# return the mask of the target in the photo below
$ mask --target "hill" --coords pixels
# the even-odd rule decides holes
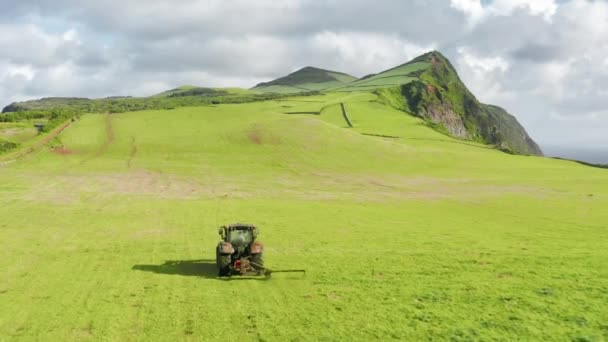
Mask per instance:
[[[218,96],[241,95],[250,95],[254,93],[249,90],[240,88],[214,88],[193,86],[189,85],[185,85],[174,89],[169,90],[153,96],[151,97],[176,97],[199,96],[212,96],[216,97]]]
[[[3,108],[2,113],[10,113],[32,111],[59,110],[73,110],[82,113],[99,113],[133,111],[149,109],[165,109],[191,105],[200,105],[215,102],[241,102],[280,97],[280,95],[260,94],[242,88],[216,88],[189,86],[183,86],[148,97],[114,96],[96,99],[69,97],[52,97],[13,103]]]
[[[374,92],[380,95],[380,100],[410,114],[425,119],[428,124],[439,131],[454,137],[490,145],[509,153],[528,155],[542,155],[541,149],[528,134],[515,117],[500,107],[480,103],[462,82],[453,66],[440,52],[432,51],[404,64],[377,74],[372,74],[360,79],[343,73],[310,67],[306,67],[284,77],[268,82],[259,84],[250,90],[235,88],[211,88],[191,86],[184,86],[147,98],[113,97],[95,100],[76,98],[49,98],[12,104],[4,108],[2,112],[15,112],[49,110],[62,110],[62,117],[83,113],[98,113],[131,111],[151,109],[168,109],[195,105],[244,102],[274,99],[295,94],[304,95],[312,95],[320,91],[325,93],[338,92],[345,93]]]
[[[368,75],[360,79],[345,85],[332,89],[335,91],[367,91],[403,85],[419,79],[421,74],[431,65],[424,58],[418,57],[417,59],[379,73]]]
[[[224,104],[110,114],[85,114],[44,147],[0,167],[0,241],[4,242],[0,255],[1,336],[11,340],[195,340],[225,340],[228,332],[232,340],[371,340],[601,340],[606,338],[607,267],[608,172],[571,162],[506,154],[484,145],[452,138],[429,128],[420,117],[411,116],[383,102],[383,96],[369,92],[330,93],[237,104]],[[214,260],[218,225],[237,221],[258,224],[265,247],[265,264],[274,269],[306,269],[306,275],[275,274],[271,279],[217,279]],[[339,105],[343,103],[354,126],[348,129]],[[318,115],[283,114],[304,108]]]
[[[475,141],[494,146],[506,152],[527,155],[542,155],[541,149],[528,134],[515,117],[500,107],[480,103],[472,93],[468,90],[447,58],[436,50],[416,58],[410,62],[369,77],[335,89],[334,91],[346,92],[359,91],[373,91],[380,95],[384,102],[426,120],[432,126],[438,130],[457,138]]]
[[[424,119],[437,130],[461,139],[474,141],[494,146],[508,153],[528,155],[543,155],[542,150],[530,136],[516,118],[500,107],[480,103],[466,87],[447,58],[437,51],[433,51],[418,57],[409,62],[376,74],[371,74],[359,79],[344,74],[308,67],[282,78],[266,83],[261,83],[252,89],[259,91],[281,93],[295,93],[314,90],[326,92],[366,92],[373,91],[381,95],[381,100],[399,109]]]
[[[261,83],[251,89],[263,92],[286,93],[297,93],[315,91],[320,91],[341,86],[347,84],[356,80],[356,78],[347,74],[339,72],[326,70],[312,67],[306,67],[288,75],[269,82]]]

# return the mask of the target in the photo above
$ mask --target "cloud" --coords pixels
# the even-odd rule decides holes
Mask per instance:
[[[557,59],[561,56],[562,52],[560,47],[555,45],[540,43],[531,42],[523,46],[519,47],[512,52],[512,57],[516,59],[525,60],[533,62],[543,63],[552,61]]]
[[[484,6],[481,0],[451,0],[450,7],[461,11],[467,15],[470,24],[475,24],[482,20],[491,20],[492,17],[499,16],[510,16],[516,11],[522,9],[535,16],[542,16],[546,21],[550,21],[557,10],[558,6],[554,0],[536,0],[532,1],[526,0],[495,0]]]
[[[420,46],[412,43],[398,36],[374,33],[356,32],[337,32],[325,31],[313,35],[308,42],[311,51],[319,51],[317,58],[325,61],[325,67],[340,70],[346,70],[354,75],[361,77],[367,74],[376,73],[403,63],[437,47],[433,42],[426,46]]]

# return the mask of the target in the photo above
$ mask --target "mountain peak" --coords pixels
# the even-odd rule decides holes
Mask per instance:
[[[457,71],[446,57],[438,51],[430,51],[419,56],[408,62],[374,75],[366,77],[336,89],[336,91],[372,91],[379,95],[387,103],[396,104],[399,108],[424,119],[441,131],[457,138],[471,140],[493,145],[505,151],[521,154],[543,155],[540,149],[516,119],[501,108],[480,103],[459,78]],[[385,91],[381,89],[396,89],[396,91]]]
[[[356,80],[357,78],[341,72],[322,69],[310,66],[306,66],[288,75],[269,82],[260,83],[253,88],[255,90],[265,92],[290,93],[317,91],[338,87]]]

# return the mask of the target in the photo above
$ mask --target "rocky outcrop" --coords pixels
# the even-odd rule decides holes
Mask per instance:
[[[469,139],[469,135],[461,117],[455,113],[449,105],[442,103],[439,104],[433,103],[428,105],[422,115],[434,123],[444,127],[453,136],[464,139]]]
[[[401,86],[401,93],[406,103],[406,109],[413,114],[422,118],[436,125],[438,129],[458,138],[473,140],[483,143],[493,145],[502,150],[510,153],[528,155],[542,155],[542,151],[515,118],[500,107],[480,103],[459,78],[456,71],[447,59],[438,52],[434,51],[421,56],[409,63],[427,62],[429,67],[419,74],[418,80],[405,84]]]

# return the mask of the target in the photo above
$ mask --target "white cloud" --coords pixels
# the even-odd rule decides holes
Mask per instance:
[[[564,62],[551,62],[538,66],[538,76],[539,83],[535,92],[540,96],[546,96],[554,100],[559,100],[567,96],[571,96],[568,90],[567,78],[571,71],[571,61]]]
[[[450,6],[455,9],[459,10],[466,14],[469,18],[470,23],[475,23],[481,19],[485,15],[485,11],[480,1],[481,0],[451,0]]]
[[[530,14],[542,16],[545,20],[551,20],[552,16],[556,13],[558,7],[554,0],[494,0],[487,8],[488,12],[493,15],[511,15],[515,9],[523,9],[521,8],[528,10]]]
[[[495,70],[499,70],[503,72],[507,71],[509,67],[509,63],[503,58],[499,56],[489,57],[481,57],[477,56],[472,53],[466,48],[460,48],[458,51],[460,55],[460,59],[461,63],[471,68],[477,69],[481,72],[490,72]]]
[[[435,49],[435,44],[431,43],[426,46],[419,46],[397,36],[372,33],[352,32],[340,33],[325,31],[313,35],[310,39],[311,50],[325,56],[325,59],[329,62],[327,67],[346,71],[357,76],[362,76],[372,73],[376,73],[406,62],[424,53]]]
[[[550,22],[558,7],[554,0],[495,0],[484,6],[480,0],[450,0],[452,8],[459,10],[468,16],[469,23],[474,25],[482,20],[488,20],[493,16],[511,16],[515,10],[520,9],[526,10],[532,15],[541,16],[546,20]]]
[[[71,29],[63,33],[63,40],[68,41],[76,41],[78,37],[78,34],[76,30],[75,29]]]
[[[509,91],[497,80],[504,76],[504,73],[508,71],[510,66],[508,62],[503,58],[499,56],[478,56],[465,47],[458,48],[458,56],[456,61],[460,75],[467,86],[481,101],[489,103],[499,103],[511,98],[513,93]]]
[[[29,65],[12,65],[10,64],[6,66],[4,77],[12,78],[17,77],[24,77],[27,81],[31,81],[34,77],[35,71],[33,67]]]

